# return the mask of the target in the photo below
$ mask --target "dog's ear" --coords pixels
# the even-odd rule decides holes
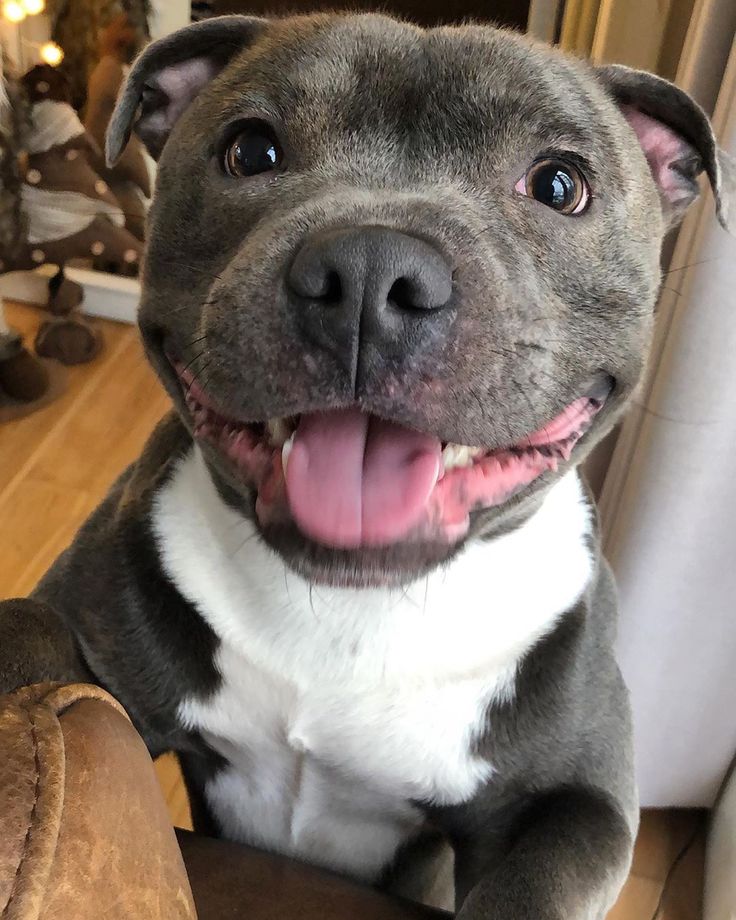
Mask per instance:
[[[705,112],[688,94],[668,81],[649,73],[613,64],[596,70],[610,95],[614,98],[638,138],[660,193],[663,211],[668,227],[675,226],[682,218],[687,208],[699,195],[697,176],[705,169],[714,194],[719,221],[727,230],[736,231],[736,160],[718,148],[711,124]]]
[[[223,69],[233,56],[257,37],[266,26],[267,20],[247,16],[234,15],[213,18],[185,27],[151,44],[137,57],[121,90],[107,131],[106,152],[108,165],[113,166],[127,144],[133,127],[154,159],[158,159],[170,132],[177,120],[204,86]]]

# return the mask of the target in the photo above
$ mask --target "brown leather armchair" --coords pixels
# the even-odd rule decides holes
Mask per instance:
[[[38,684],[0,697],[0,917],[4,920],[214,920],[241,918],[261,920],[439,920],[449,915],[391,898],[289,860],[242,846],[173,830],[147,750],[119,703],[98,687],[84,684],[61,685]]]

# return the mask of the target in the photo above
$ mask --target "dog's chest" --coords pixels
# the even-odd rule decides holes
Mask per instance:
[[[400,845],[422,827],[422,813],[412,802],[430,799],[461,801],[471,796],[478,783],[491,775],[493,767],[472,751],[472,743],[487,701],[500,683],[500,675],[478,677],[437,685],[426,682],[351,680],[326,668],[308,684],[268,662],[257,662],[225,646],[217,657],[224,684],[214,699],[205,703],[191,700],[182,705],[181,714],[230,764],[207,785],[206,796],[227,836],[283,852],[366,879],[375,878]],[[325,648],[326,660],[336,651]]]
[[[493,768],[477,751],[477,739],[486,730],[490,703],[513,693],[515,670],[522,655],[581,594],[590,576],[591,560],[585,541],[590,521],[575,477],[560,482],[538,514],[521,529],[492,543],[472,545],[447,568],[401,591],[314,589],[286,569],[277,556],[253,536],[253,527],[221,502],[197,451],[182,462],[158,500],[153,522],[164,566],[182,594],[192,602],[222,640],[216,662],[222,676],[221,688],[210,699],[184,699],[179,714],[188,727],[200,731],[229,764],[207,784],[206,797],[225,834],[369,879],[381,872],[401,844],[421,827],[422,817],[416,802],[458,803],[470,799],[481,783],[492,780]]]

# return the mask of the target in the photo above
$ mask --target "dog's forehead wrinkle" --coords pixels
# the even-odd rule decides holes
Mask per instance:
[[[384,158],[403,152],[426,158],[447,148],[459,149],[469,157],[503,145],[508,138],[533,134],[538,144],[552,143],[589,150],[597,133],[588,128],[591,117],[590,106],[584,106],[585,92],[572,92],[569,81],[559,79],[575,68],[554,54],[531,48],[520,56],[518,40],[507,33],[485,29],[449,29],[420,33],[414,28],[388,20],[376,22],[358,17],[340,17],[306,33],[301,28],[268,35],[234,60],[219,81],[218,92],[234,110],[254,104],[275,111],[297,136],[301,129],[323,147],[330,147],[332,131],[336,147],[348,136],[352,147],[360,147],[360,133],[373,139],[382,138]],[[402,152],[397,137],[416,146]],[[514,130],[503,130],[511,122]]]

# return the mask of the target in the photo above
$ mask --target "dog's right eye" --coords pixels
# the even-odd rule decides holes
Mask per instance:
[[[590,190],[587,182],[580,169],[568,161],[555,158],[545,158],[535,161],[515,186],[515,190],[565,215],[576,215],[585,211],[590,201]]]
[[[281,165],[283,154],[275,134],[268,124],[259,120],[251,120],[241,125],[237,133],[228,144],[224,152],[223,163],[226,172],[233,177],[251,177],[277,168]]]

